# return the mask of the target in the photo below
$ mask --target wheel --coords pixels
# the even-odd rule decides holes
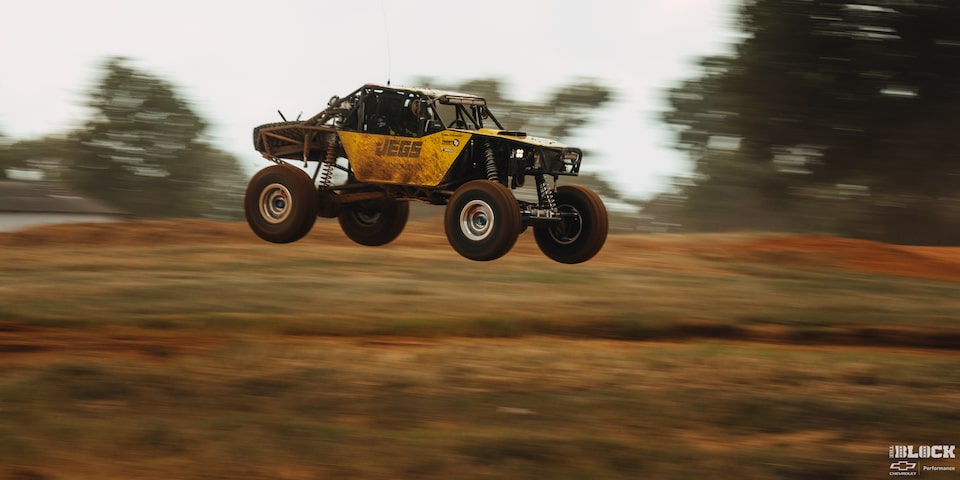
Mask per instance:
[[[338,217],[343,232],[352,240],[357,243],[368,246],[380,246],[388,243],[395,239],[405,227],[409,214],[409,205],[407,201],[385,200],[376,202],[369,202],[343,205]]]
[[[304,172],[289,165],[275,165],[262,170],[253,176],[248,185],[244,200],[244,208],[247,221],[254,233],[262,239],[275,243],[289,243],[300,239],[310,231],[317,217],[319,200],[316,187],[311,178]]]
[[[539,247],[544,254],[557,262],[571,264],[580,263],[590,259],[600,251],[605,242],[608,231],[608,218],[606,209],[601,199],[595,192],[578,185],[559,186],[555,194],[559,212],[566,215],[559,222],[534,226],[534,236]]]
[[[521,218],[519,204],[509,189],[502,184],[485,180],[475,180],[465,184],[455,191],[447,204],[444,221],[446,236],[452,247],[461,255],[469,259],[480,261],[488,261],[502,257],[513,247],[521,230]]]

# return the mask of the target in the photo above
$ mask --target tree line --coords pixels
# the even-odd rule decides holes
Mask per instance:
[[[231,219],[241,218],[240,205],[247,177],[235,157],[211,145],[203,138],[207,125],[178,94],[174,86],[162,78],[132,67],[126,59],[115,57],[104,62],[102,79],[89,93],[87,104],[93,112],[80,128],[61,134],[16,142],[0,148],[0,178],[11,168],[23,168],[42,171],[45,179],[63,183],[88,196],[112,204],[136,217],[201,217]]]
[[[650,201],[643,211],[649,220],[679,231],[775,230],[820,232],[899,243],[960,245],[960,152],[956,130],[960,111],[960,3],[950,0],[918,0],[907,2],[860,0],[851,3],[815,0],[752,0],[741,5],[736,22],[743,34],[732,55],[701,58],[700,74],[667,91],[670,107],[662,119],[677,131],[676,148],[688,153],[693,165],[692,174],[676,180],[675,187]]]
[[[175,86],[161,77],[132,67],[128,59],[113,57],[102,65],[103,77],[88,93],[87,103],[93,113],[78,129],[61,134],[9,143],[0,135],[0,179],[10,167],[43,171],[45,179],[61,182],[86,195],[114,205],[136,217],[202,217],[228,219],[242,219],[242,198],[248,177],[235,157],[210,145],[204,137],[207,124],[177,92]],[[531,127],[555,136],[565,136],[591,119],[587,111],[608,101],[613,92],[588,80],[558,88],[550,102],[542,103],[525,103],[512,100],[504,93],[504,83],[495,79],[480,79],[456,85],[458,89],[484,95],[503,110],[503,121],[515,128]],[[581,181],[591,184],[603,193],[613,196],[618,194],[598,177],[585,176]],[[419,79],[427,83],[438,85],[429,79]]]
[[[960,110],[960,4],[951,0],[861,0],[851,3],[817,0],[744,0],[735,19],[742,34],[731,55],[700,58],[699,73],[664,92],[670,105],[661,120],[677,133],[675,147],[690,156],[691,170],[650,201],[643,202],[641,220],[619,219],[630,230],[709,232],[740,230],[815,232],[900,243],[960,245],[960,153],[955,128]],[[205,123],[165,80],[130,67],[127,60],[113,57],[104,64],[104,77],[88,98],[94,114],[81,128],[64,135],[0,144],[0,168],[31,163],[93,197],[112,202],[139,216],[238,216],[246,177],[236,159],[204,142]],[[546,101],[534,103],[513,100],[498,79],[478,79],[452,85],[421,77],[416,83],[485,95],[506,126],[562,138],[592,120],[591,116],[617,94],[594,80],[579,80],[552,91]],[[600,178],[588,175],[568,180],[589,183],[608,198],[619,199],[618,192]]]

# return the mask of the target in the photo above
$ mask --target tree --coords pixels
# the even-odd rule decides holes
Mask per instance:
[[[702,76],[689,80],[668,92],[672,109],[665,114],[665,121],[678,127],[677,145],[695,160],[695,173],[680,190],[681,206],[672,192],[671,207],[660,211],[690,229],[715,229],[721,217],[728,228],[764,228],[798,230],[826,230],[850,236],[911,243],[960,243],[960,152],[954,131],[960,106],[960,5],[948,0],[830,2],[814,0],[756,0],[742,5],[739,22],[746,35],[732,57],[711,57],[701,60]],[[656,198],[649,210],[659,209]]]
[[[234,220],[243,218],[242,206],[245,190],[249,177],[243,170],[234,156],[226,152],[207,146],[198,151],[198,157],[203,159],[204,168],[198,172],[199,176],[196,180],[196,194],[203,199],[204,208],[200,215],[206,218],[225,220]]]
[[[0,180],[6,179],[6,170],[13,165],[15,160],[8,144],[9,143],[8,139],[4,134],[0,133]]]
[[[105,63],[103,80],[90,92],[89,105],[96,113],[76,135],[78,149],[69,178],[75,187],[91,195],[120,206],[138,216],[197,216],[210,214],[212,205],[224,191],[211,191],[212,182],[219,175],[239,171],[240,167],[235,159],[217,151],[204,142],[203,135],[206,124],[176,92],[174,87],[165,80],[130,67],[124,58],[112,58]],[[241,181],[236,188],[243,189]]]
[[[0,150],[0,177],[4,177],[4,170],[11,168],[25,169],[42,173],[43,179],[49,181],[61,181],[71,165],[72,159],[77,150],[77,143],[75,138],[58,134],[52,134],[40,138],[18,141]]]

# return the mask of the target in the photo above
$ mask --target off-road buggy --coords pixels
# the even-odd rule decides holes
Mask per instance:
[[[559,176],[578,175],[583,152],[554,141],[505,129],[488,109],[486,99],[473,95],[419,88],[401,88],[368,84],[344,97],[331,97],[327,108],[309,119],[266,124],[253,129],[254,148],[276,164],[259,171],[249,182],[244,203],[246,218],[255,235],[274,243],[294,242],[308,233],[317,217],[338,218],[343,231],[352,241],[369,246],[384,245],[398,237],[407,222],[411,200],[446,206],[443,225],[450,244],[461,256],[478,261],[494,260],[508,253],[521,233],[531,226],[538,246],[551,259],[565,263],[580,263],[593,257],[603,247],[608,231],[607,211],[597,193],[578,185],[555,186]],[[535,192],[527,202],[513,194],[517,189]],[[317,162],[311,177],[308,173],[310,162]],[[529,176],[535,182],[524,189]]]

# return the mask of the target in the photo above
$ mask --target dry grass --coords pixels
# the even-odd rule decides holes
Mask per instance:
[[[11,353],[0,374],[0,460],[10,474],[30,472],[40,478],[599,478],[688,478],[692,475],[725,478],[869,478],[885,474],[888,443],[939,439],[956,429],[960,413],[956,354],[866,349],[794,348],[724,343],[673,344],[551,339],[321,339],[235,335],[192,351],[167,352],[131,351],[120,336],[103,332],[99,351]]]
[[[845,240],[736,235],[671,237],[615,236],[595,260],[579,266],[555,265],[537,252],[528,234],[506,258],[488,264],[463,261],[447,246],[438,224],[416,224],[392,245],[375,249],[353,246],[327,221],[304,241],[283,247],[261,243],[238,224],[166,221],[111,225],[49,227],[0,238],[0,474],[12,478],[691,478],[874,478],[887,475],[889,443],[947,443],[960,425],[957,312],[960,308],[958,249],[919,249]]]
[[[378,249],[353,246],[331,222],[321,222],[308,239],[291,245],[272,245],[256,240],[243,224],[163,221],[112,225],[60,226],[1,236],[0,265],[0,321],[37,326],[87,327],[97,325],[123,325],[153,328],[255,330],[304,335],[512,336],[543,335],[628,339],[731,338],[771,341],[955,347],[960,343],[960,327],[953,324],[960,307],[960,249],[913,249],[852,240],[726,235],[676,237],[614,236],[597,258],[585,264],[570,266],[553,263],[540,254],[527,233],[507,257],[492,263],[469,262],[457,256],[444,240],[439,224],[415,224],[396,243]]]

